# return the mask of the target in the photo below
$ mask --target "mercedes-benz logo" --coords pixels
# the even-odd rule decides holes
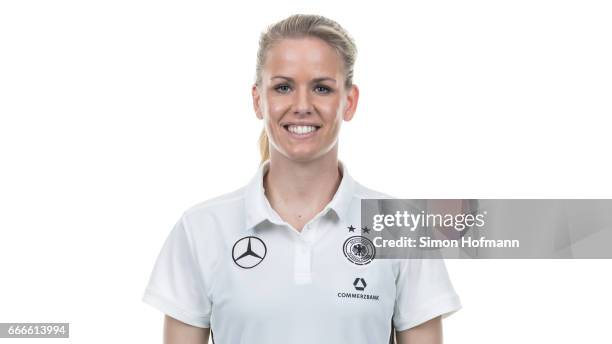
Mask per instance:
[[[236,241],[232,249],[232,258],[236,265],[245,269],[249,269],[258,265],[265,257],[267,252],[267,248],[264,242],[260,238],[252,236],[247,236]]]

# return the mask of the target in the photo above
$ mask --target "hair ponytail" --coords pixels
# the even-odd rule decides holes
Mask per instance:
[[[265,129],[262,129],[262,131],[259,138],[259,146],[261,158],[261,162],[259,163],[261,164],[270,158],[269,143],[269,142]]]

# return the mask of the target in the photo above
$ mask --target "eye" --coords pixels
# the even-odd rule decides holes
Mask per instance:
[[[320,85],[315,87],[315,92],[324,94],[331,93],[331,89],[329,87]]]
[[[290,89],[290,86],[286,84],[281,84],[274,87],[274,88],[277,92],[282,93],[288,93]]]

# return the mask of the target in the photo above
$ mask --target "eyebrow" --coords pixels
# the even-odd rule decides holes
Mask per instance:
[[[320,77],[312,80],[313,83],[316,83],[324,81],[331,81],[335,83],[336,83],[336,80],[332,78],[328,77]],[[295,82],[294,81],[292,78],[284,76],[274,76],[270,79],[280,78],[281,79],[285,79],[291,82]]]

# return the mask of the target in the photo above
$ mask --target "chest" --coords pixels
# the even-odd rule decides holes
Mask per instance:
[[[230,321],[246,324],[256,322],[267,323],[278,321],[285,323],[311,321],[313,326],[328,326],[330,321],[336,323],[343,320],[358,321],[368,324],[379,322],[384,325],[392,315],[396,292],[395,277],[390,260],[374,260],[364,265],[356,265],[346,257],[343,250],[347,235],[331,235],[312,244],[294,239],[287,235],[255,235],[238,239],[224,257],[218,263],[214,273],[215,279],[211,292],[213,307],[213,316],[219,321]]]

